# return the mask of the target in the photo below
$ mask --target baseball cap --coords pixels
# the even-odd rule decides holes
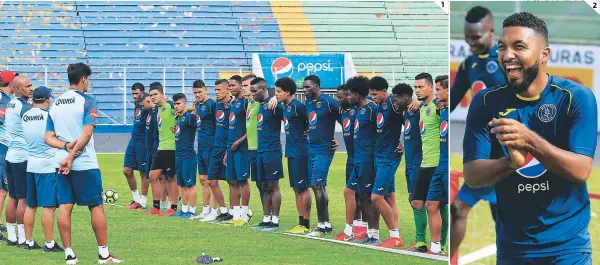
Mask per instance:
[[[44,86],[39,86],[41,87],[37,87],[33,92],[33,100],[39,101],[48,99],[52,97],[51,90]]]
[[[1,72],[0,73],[0,79],[1,83],[11,83],[15,77],[16,76],[18,76],[18,74],[16,74],[13,72],[9,70],[5,70]]]

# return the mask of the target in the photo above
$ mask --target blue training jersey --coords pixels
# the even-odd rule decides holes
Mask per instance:
[[[309,129],[308,148],[308,152],[313,155],[324,155],[333,156],[334,152],[332,149],[332,142],[334,138],[335,126],[336,121],[339,119],[340,113],[339,111],[340,107],[339,103],[330,96],[323,93],[318,98],[314,99],[307,98],[305,102],[308,119]]]
[[[8,136],[6,132],[6,124],[5,126],[6,118],[6,114],[7,106],[11,99],[12,98],[8,95],[2,90],[0,90],[0,144],[7,146],[8,146],[9,142]]]
[[[405,121],[404,124],[404,150],[405,162],[407,167],[420,168],[422,159],[422,145],[420,132],[419,128],[420,116],[420,112],[418,111],[413,112],[408,110],[404,112]]]
[[[58,165],[58,161],[55,158],[56,149],[51,147],[45,143],[45,134],[48,116],[48,111],[37,107],[33,107],[22,115],[22,125],[24,132],[25,139],[27,140],[28,145],[27,172],[34,173],[55,173]]]
[[[348,110],[341,110],[340,119],[337,121],[341,124],[342,128],[344,142],[346,149],[347,153],[347,157],[351,159],[354,157],[354,128],[353,128],[357,110],[355,106],[352,106],[352,108]]]
[[[195,157],[196,153],[194,148],[196,132],[197,123],[197,119],[195,114],[191,111],[186,111],[182,116],[176,116],[175,138],[176,150],[176,158],[187,159]]]
[[[399,143],[402,130],[402,126],[404,122],[403,112],[395,109],[393,103],[393,96],[389,95],[382,103],[377,106],[377,118],[376,122],[377,126],[377,133],[375,145],[375,157],[393,160],[400,160],[402,156],[395,151]]]
[[[283,108],[282,104],[278,104],[273,110],[268,109],[268,105],[267,102],[272,98],[270,97],[265,100],[264,104],[260,106],[257,119],[257,129],[258,145],[257,152],[260,153],[270,151],[281,151],[280,133],[281,131],[281,121],[283,118]]]
[[[231,147],[233,143],[242,137],[246,134],[246,112],[248,100],[244,98],[239,98],[232,102],[232,105],[228,117],[229,123],[228,140],[227,147]],[[248,150],[248,145],[246,139],[238,145],[238,150]]]
[[[286,133],[285,156],[287,157],[308,156],[308,145],[307,138],[305,133],[307,129],[307,118],[305,105],[296,99],[294,99],[288,104],[283,104],[283,119],[284,129]]]
[[[497,51],[498,47],[496,44],[487,55],[471,55],[462,62],[459,67],[450,90],[450,111],[455,109],[469,89],[473,89],[474,94],[481,90],[501,84],[505,82],[504,74],[498,65],[498,56]]]
[[[216,110],[215,114],[216,126],[214,139],[214,143],[213,147],[226,147],[228,142],[228,137],[229,123],[228,119],[231,107],[231,101],[232,103],[231,97],[229,101],[223,102],[220,101],[216,103]]]
[[[145,110],[144,109],[140,104],[136,103],[135,106],[134,117],[133,128],[130,141],[132,141],[143,142],[145,138],[145,124],[149,111]]]
[[[216,104],[213,99],[209,99],[204,102],[205,103],[197,102],[195,106],[197,122],[196,121],[197,129],[197,139],[198,151],[205,150],[211,150],[214,142],[215,130],[215,122]]]
[[[353,127],[354,135],[354,163],[367,162],[374,162],[375,142],[377,131],[376,118],[377,106],[372,102],[369,103],[360,108],[357,108],[357,112]]]
[[[50,131],[55,132],[56,136],[63,141],[72,142],[79,139],[82,135],[84,126],[89,125],[96,126],[97,115],[96,102],[93,98],[81,92],[74,89],[69,89],[54,101],[49,111],[49,116],[46,131]],[[81,171],[99,168],[94,143],[93,134],[91,138],[80,155],[73,161],[71,169],[75,171]],[[68,154],[67,150],[57,149],[56,156],[57,161],[62,161]]]
[[[159,142],[158,134],[157,119],[157,107],[153,107],[149,112],[146,118],[145,127],[145,140],[146,150],[153,152],[157,150]]]
[[[9,142],[8,149],[6,156],[6,161],[13,163],[19,163],[27,161],[28,155],[27,142],[24,136],[24,132],[22,126],[22,115],[32,107],[24,98],[14,98],[7,104],[6,117],[6,129],[8,133]]]
[[[588,227],[590,220],[590,201],[586,184],[578,185],[555,173],[549,171],[534,157],[528,154],[525,165],[495,185],[497,200],[497,218],[496,222],[498,257],[535,257],[554,256],[572,253],[591,252],[591,245]],[[597,111],[596,100],[591,90],[573,81],[550,75],[547,86],[538,97],[527,99],[520,98],[511,88],[504,85],[489,89],[475,96],[468,114],[463,144],[464,154],[464,163],[478,159],[496,159],[507,156],[494,135],[490,134],[489,120],[500,117],[516,119],[558,148],[593,158],[597,142]]]
[[[439,161],[438,168],[448,168],[449,157],[448,142],[449,127],[448,118],[448,113],[449,111],[447,107],[438,110],[440,118],[440,157]]]

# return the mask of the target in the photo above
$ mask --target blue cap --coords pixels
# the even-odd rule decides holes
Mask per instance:
[[[51,90],[44,86],[39,86],[41,87],[37,87],[33,92],[33,100],[40,101],[48,99],[52,97]]]

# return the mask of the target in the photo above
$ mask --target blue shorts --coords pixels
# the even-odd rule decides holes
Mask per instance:
[[[251,180],[253,181],[257,181],[258,180],[257,165],[257,159],[256,161],[257,155],[257,150],[248,150],[248,155],[250,171]]]
[[[246,150],[239,150],[232,152],[228,147],[227,152],[226,179],[226,180],[231,181],[247,181],[250,177],[250,172],[248,155]]]
[[[413,189],[416,181],[417,176],[419,172],[420,168],[418,165],[406,165],[405,174],[407,186],[407,190],[409,194],[413,193]]]
[[[4,190],[8,191],[8,183],[6,171],[6,161],[5,159],[8,148],[8,147],[2,144],[0,144],[0,189],[4,189]]]
[[[57,184],[57,180],[56,173],[33,173],[27,172],[27,184],[28,188],[27,201],[27,206],[32,207],[58,207]]]
[[[144,171],[146,174],[146,179],[149,179],[149,173],[151,170],[151,166],[153,159],[154,156],[156,152],[156,150],[148,149],[146,151],[146,156],[144,165]]]
[[[257,153],[257,166],[258,180],[264,181],[275,182],[279,181],[279,179],[283,178],[283,173],[282,156],[281,152],[277,151],[269,151],[265,152]]]
[[[375,179],[375,164],[372,162],[354,162],[354,168],[352,177],[348,183],[347,188],[352,189],[358,192],[363,193],[372,193]],[[357,190],[352,188],[356,182],[358,186]]]
[[[346,184],[351,179],[353,172],[354,168],[354,164],[353,157],[348,157],[346,161]]]
[[[484,200],[488,201],[492,205],[496,205],[497,201],[496,202],[495,187],[493,186],[489,186],[477,188],[470,188],[467,184],[463,184],[459,192],[456,196],[466,203],[471,207],[475,206],[479,200]]]
[[[308,188],[310,183],[309,184],[308,171],[308,156],[304,155],[293,157],[287,157],[288,167],[288,174],[290,182],[290,187],[295,188],[293,189],[303,190]]]
[[[58,199],[59,205],[68,204],[75,204],[82,206],[94,206],[103,204],[102,195],[102,181],[100,169],[91,169],[89,170],[77,171],[71,170],[69,174],[65,175],[58,173],[56,174],[57,180]]]
[[[128,144],[125,152],[124,161],[124,167],[130,168],[144,172],[145,168],[146,156],[147,149],[143,142],[136,141],[131,139]]]
[[[225,147],[213,147],[211,153],[209,165],[207,174],[208,174],[207,180],[223,180],[225,173],[225,166],[223,163],[223,159],[225,155],[226,149]]]
[[[311,186],[316,185],[327,186],[327,182],[328,172],[334,156],[321,155],[317,155],[309,154],[309,170],[311,181]]]
[[[391,192],[395,192],[394,181],[395,183],[395,175],[400,163],[400,160],[396,160],[377,158],[376,156],[375,161],[376,168],[375,179],[373,185],[372,193],[384,196]]]
[[[443,204],[448,204],[448,181],[449,177],[448,170],[447,166],[444,167],[438,167],[435,172],[430,183],[429,191],[428,192],[427,201],[437,201]]]
[[[27,162],[13,163],[6,161],[6,172],[8,189],[9,193],[9,197],[15,199],[26,199],[27,195]]]
[[[591,253],[587,252],[581,253],[573,253],[565,254],[557,256],[546,257],[532,258],[504,258],[498,257],[496,265],[544,265],[548,264],[557,265],[592,265],[592,257]]]
[[[195,155],[194,157],[183,159],[176,158],[175,167],[176,167],[177,185],[181,187],[192,187],[196,185],[196,177],[197,163]]]
[[[210,161],[211,150],[198,150],[197,155],[197,160],[198,174],[201,175],[207,175],[208,173],[208,169]]]

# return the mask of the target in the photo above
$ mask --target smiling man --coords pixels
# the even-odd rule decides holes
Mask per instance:
[[[485,186],[495,184],[498,203],[496,232],[498,253],[497,264],[591,264],[591,244],[588,226],[590,219],[590,200],[585,182],[589,176],[597,141],[597,106],[595,97],[591,90],[575,82],[548,74],[546,69],[550,54],[548,43],[548,33],[545,22],[532,14],[524,12],[511,15],[503,22],[503,31],[498,43],[498,59],[507,83],[475,95],[468,114],[464,140],[464,169],[465,181],[472,186]]]

